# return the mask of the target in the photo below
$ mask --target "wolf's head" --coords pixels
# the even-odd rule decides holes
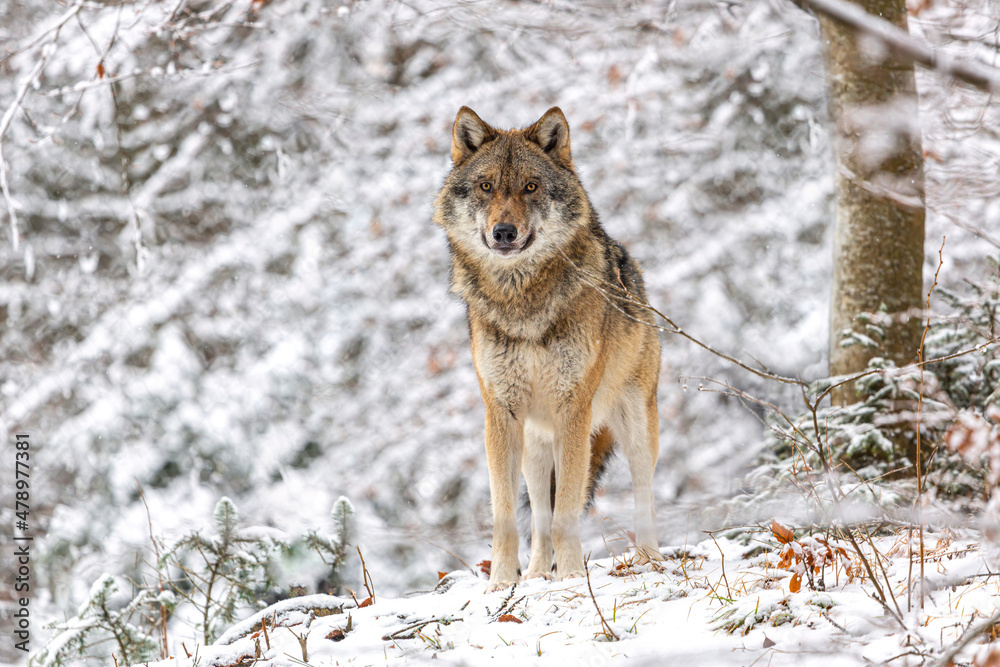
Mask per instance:
[[[453,247],[484,259],[511,262],[548,256],[589,223],[590,205],[573,167],[568,123],[561,110],[554,106],[530,127],[517,130],[502,130],[490,126],[467,106],[458,112],[452,131],[452,152],[453,168],[435,202],[434,222],[445,229]]]

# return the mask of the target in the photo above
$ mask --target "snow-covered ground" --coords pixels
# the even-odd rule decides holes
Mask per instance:
[[[922,603],[917,592],[907,599],[907,582],[919,576],[919,563],[912,568],[905,538],[879,538],[873,543],[887,555],[875,567],[884,568],[883,590],[892,590],[891,614],[878,602],[874,586],[857,580],[861,564],[856,558],[824,569],[825,590],[811,590],[805,582],[796,592],[789,591],[792,572],[778,567],[780,545],[762,532],[760,542],[743,545],[722,537],[693,546],[664,549],[668,557],[659,567],[638,566],[626,559],[603,558],[590,563],[590,578],[548,582],[534,579],[507,591],[486,594],[484,578],[464,569],[445,575],[433,590],[404,596],[380,596],[375,584],[375,602],[358,608],[358,600],[315,596],[285,600],[234,627],[213,646],[187,646],[194,657],[175,656],[153,666],[236,665],[255,660],[262,665],[381,665],[385,664],[520,665],[792,665],[850,666],[878,664],[909,665],[928,664],[956,645],[969,627],[977,627],[1000,611],[1000,577],[992,576],[975,542],[950,534],[926,535],[925,565],[928,585]],[[954,656],[956,664],[967,664],[976,656],[986,656],[991,649],[978,637]]]

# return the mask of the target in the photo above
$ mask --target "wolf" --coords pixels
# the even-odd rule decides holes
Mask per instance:
[[[637,263],[604,230],[573,165],[568,122],[559,107],[550,108],[534,125],[507,131],[488,125],[469,107],[460,108],[452,128],[452,168],[435,200],[433,222],[445,230],[451,253],[451,288],[467,305],[472,354],[485,408],[485,440],[494,526],[489,591],[504,589],[519,581],[518,536],[515,517],[520,473],[524,475],[531,511],[531,547],[525,579],[584,576],[584,565],[578,521],[616,444],[624,450],[630,469],[634,495],[635,545],[641,560],[660,559],[651,482],[659,449],[657,390],[660,361],[660,344]]]

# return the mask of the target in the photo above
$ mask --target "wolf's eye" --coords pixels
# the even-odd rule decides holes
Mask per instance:
[[[492,189],[492,183],[488,182],[482,182],[480,186],[483,192],[490,192]]]
[[[525,185],[525,191],[529,193],[535,192],[537,189],[537,184],[533,182],[530,182]]]

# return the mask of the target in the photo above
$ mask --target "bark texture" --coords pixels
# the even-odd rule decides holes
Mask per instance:
[[[836,131],[836,202],[833,293],[831,306],[830,375],[860,373],[874,356],[885,356],[902,366],[917,359],[921,329],[922,274],[924,231],[924,175],[917,100],[913,65],[830,18],[819,17],[824,40],[830,108]],[[869,336],[858,314],[878,311],[884,307],[892,320],[881,350],[859,345],[841,346],[843,330],[850,329]],[[906,30],[907,21],[905,0],[855,0],[865,10]],[[848,404],[857,400],[853,387],[847,386],[833,398],[836,404]]]

